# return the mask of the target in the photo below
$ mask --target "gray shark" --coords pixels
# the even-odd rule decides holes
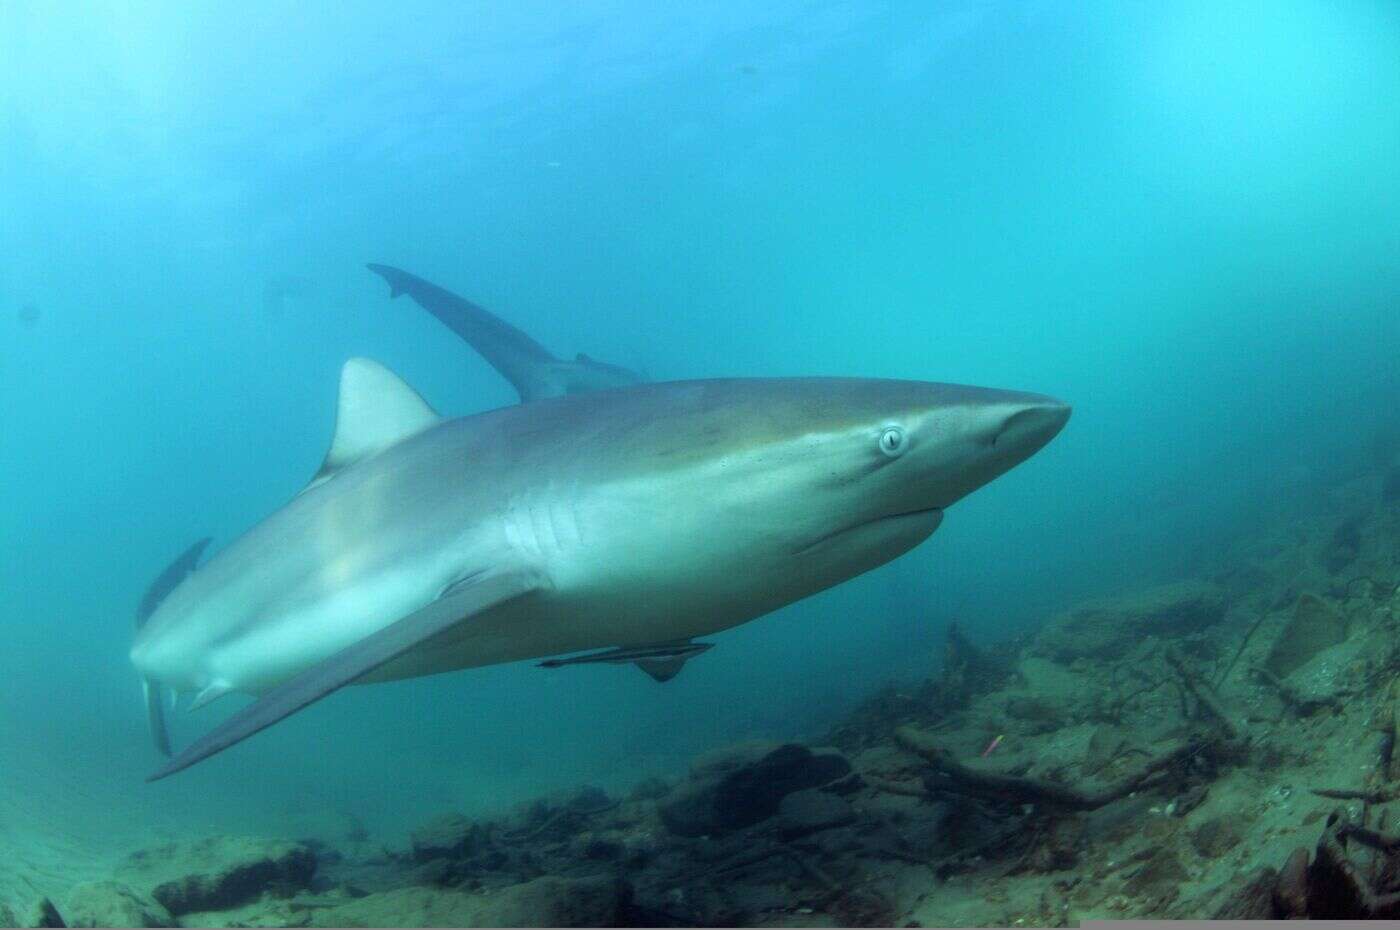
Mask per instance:
[[[152,774],[162,778],[219,752],[347,684],[383,681],[602,648],[598,661],[681,659],[702,647],[691,640],[742,624],[888,562],[922,542],[940,525],[946,508],[1032,455],[1061,430],[1070,407],[1042,395],[922,382],[833,378],[743,379],[656,383],[547,399],[444,421],[409,387],[375,362],[354,358],[342,372],[335,436],[321,472],[311,486],[209,560],[182,578],[150,611],[137,633],[130,658],[147,683],[196,694],[195,705],[233,691],[258,697]]]
[[[366,266],[390,284],[390,299],[406,294],[469,344],[491,365],[514,386],[523,402],[641,383],[648,379],[633,371],[579,354],[572,362],[556,358],[528,335],[485,309],[439,286],[400,269],[372,262]]]

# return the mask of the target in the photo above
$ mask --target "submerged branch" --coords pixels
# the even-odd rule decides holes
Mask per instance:
[[[1177,673],[1184,688],[1196,698],[1199,707],[1207,711],[1224,731],[1226,736],[1232,740],[1238,737],[1239,731],[1237,726],[1225,711],[1218,698],[1208,684],[1200,679],[1185,663],[1176,650],[1168,649],[1162,655]]]
[[[1344,800],[1360,800],[1370,804],[1385,804],[1400,797],[1400,793],[1393,789],[1355,790],[1323,788],[1321,789],[1310,789],[1311,793],[1317,796],[1331,799]]]
[[[1073,811],[1094,810],[1149,785],[1163,772],[1183,763],[1202,748],[1198,741],[1184,741],[1149,759],[1131,774],[1109,786],[1095,790],[1082,790],[1059,783],[977,770],[964,765],[918,730],[901,726],[894,735],[900,746],[924,759],[932,767],[925,777],[926,791],[943,792],[1011,804],[1032,804]]]

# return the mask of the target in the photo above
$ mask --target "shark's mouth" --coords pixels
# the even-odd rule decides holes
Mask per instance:
[[[928,534],[935,530],[942,518],[943,508],[934,507],[878,517],[834,531],[796,549],[794,555],[801,556],[861,533],[878,529],[892,533],[897,532],[906,525],[912,528],[922,522],[930,523]]]

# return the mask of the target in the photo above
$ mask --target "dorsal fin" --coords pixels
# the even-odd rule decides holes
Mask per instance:
[[[334,436],[329,450],[311,485],[318,484],[352,463],[375,454],[436,424],[441,419],[415,390],[382,365],[368,358],[350,358],[342,368]]]

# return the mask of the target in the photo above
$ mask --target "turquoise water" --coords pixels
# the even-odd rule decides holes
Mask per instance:
[[[0,6],[0,458],[5,476],[0,504],[0,742],[27,765],[9,776],[18,797],[43,788],[47,815],[195,832],[349,811],[390,836],[440,808],[487,809],[582,779],[622,787],[736,738],[812,736],[880,684],[932,671],[951,619],[985,642],[1005,638],[1085,595],[1207,571],[1229,542],[1279,505],[1313,497],[1370,463],[1376,443],[1400,431],[1394,400],[1400,381],[1400,12],[1393,3],[798,3],[669,5],[594,2],[521,4],[93,6],[80,18],[27,2]],[[397,264],[485,304],[566,358],[579,351],[664,378],[823,374],[916,378],[1047,392],[1075,404],[1075,419],[1050,447],[952,510],[934,538],[894,564],[730,633],[665,688],[626,668],[541,671],[527,663],[343,692],[219,758],[154,787],[141,782],[156,763],[128,656],[134,608],[151,577],[195,537],[225,542],[285,502],[317,468],[330,438],[338,368],[352,354],[382,360],[446,414],[465,414],[514,402],[510,387],[464,345],[363,268],[368,260]],[[176,722],[183,743],[219,719],[215,708]]]

